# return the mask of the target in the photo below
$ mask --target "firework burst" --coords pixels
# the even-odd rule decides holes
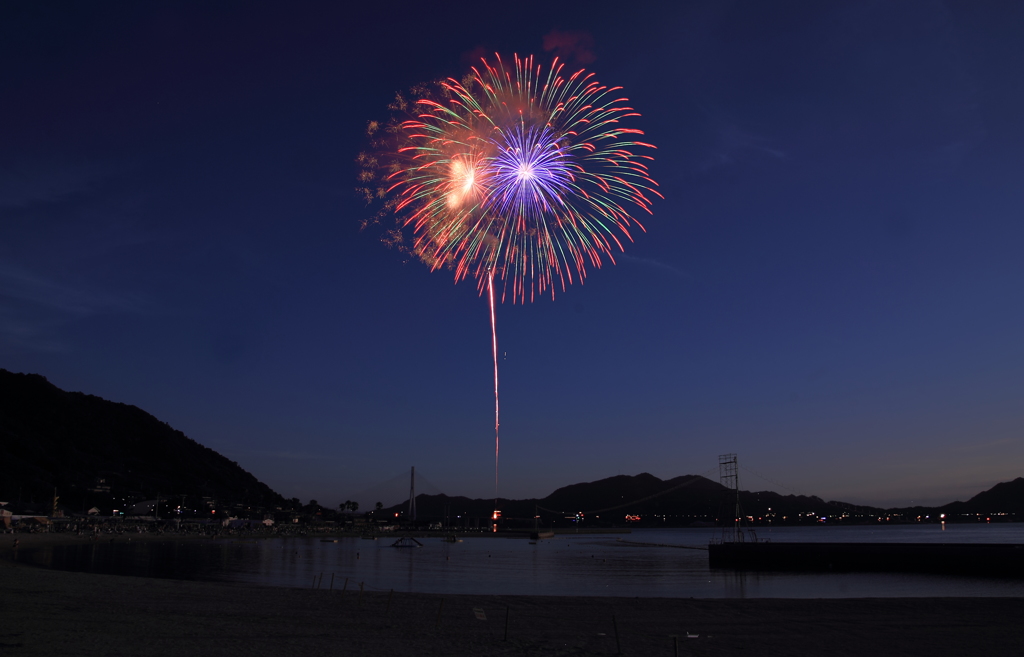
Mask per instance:
[[[498,56],[492,63],[484,60],[461,80],[450,79],[418,87],[408,96],[398,96],[391,107],[396,116],[390,123],[369,125],[375,151],[360,156],[362,189],[368,200],[383,200],[382,214],[397,217],[398,224],[384,240],[402,246],[433,268],[450,267],[458,280],[474,277],[482,294],[497,280],[503,281],[501,297],[523,302],[584,279],[588,268],[611,262],[635,229],[644,230],[629,209],[650,213],[651,196],[660,196],[647,170],[649,144],[639,140],[643,131],[623,125],[627,118],[639,116],[620,95],[620,88],[603,86],[584,69],[568,75],[557,59],[549,69],[517,55],[509,66]]]
[[[434,269],[450,267],[457,281],[473,276],[481,293],[487,292],[490,310],[495,402],[495,508],[498,503],[499,416],[495,278],[503,282],[501,297],[523,302],[585,278],[588,266],[600,267],[606,259],[611,263],[634,227],[644,230],[626,207],[650,213],[650,195],[661,197],[648,173],[646,149],[655,147],[639,140],[642,131],[620,125],[625,118],[639,116],[618,93],[620,88],[602,86],[583,69],[566,77],[558,60],[546,71],[531,58],[514,57],[509,67],[497,56],[493,65],[484,60],[460,81],[450,79],[414,88],[409,97],[398,95],[390,107],[396,116],[386,124],[371,122],[367,128],[374,150],[360,155],[360,189],[367,201],[384,203],[376,218],[395,216],[398,225],[388,230],[383,241],[414,255]]]

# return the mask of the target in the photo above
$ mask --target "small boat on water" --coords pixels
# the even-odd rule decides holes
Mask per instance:
[[[442,540],[449,543],[458,543],[463,542],[463,539],[459,538],[454,534],[450,534],[445,536]]]
[[[320,539],[320,542],[331,543],[337,543],[340,541],[337,539]]]
[[[554,532],[549,530],[550,531],[535,531],[530,534],[530,540],[535,541],[543,539],[552,538],[555,536]]]
[[[391,547],[402,548],[410,548],[423,547],[423,544],[414,538],[410,537],[401,537],[391,545]]]

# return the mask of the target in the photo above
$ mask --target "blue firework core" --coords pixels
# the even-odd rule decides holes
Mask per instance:
[[[548,126],[530,126],[521,121],[509,129],[498,132],[495,143],[497,153],[491,164],[493,173],[491,202],[494,210],[508,217],[530,221],[543,221],[545,216],[555,211],[562,203],[563,192],[571,185],[573,179],[570,160],[558,140],[556,133]]]

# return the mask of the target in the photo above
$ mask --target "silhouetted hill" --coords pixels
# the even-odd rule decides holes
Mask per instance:
[[[688,514],[704,509],[709,503],[717,508],[721,500],[724,487],[703,477],[688,475],[664,481],[648,473],[633,476],[621,475],[593,482],[576,484],[560,488],[541,501],[541,505],[552,509],[598,513],[606,509],[606,514],[624,504],[629,505],[621,509],[623,517],[627,512],[636,514],[671,512]],[[645,499],[658,495],[653,499]]]
[[[158,492],[165,496],[215,499],[222,507],[234,502],[257,506],[283,504],[283,498],[234,462],[195,441],[138,408],[78,392],[66,392],[49,383],[41,374],[17,374],[0,369],[0,461],[3,469],[0,478],[0,500],[48,506],[56,487],[63,506],[79,512],[83,505],[119,504],[123,498],[152,499]]]
[[[546,519],[559,518],[581,512],[589,514],[613,513],[615,518],[623,519],[626,513],[657,513],[660,508],[669,508],[684,512],[691,510],[702,510],[709,506],[717,507],[725,487],[699,476],[685,476],[665,481],[646,473],[634,476],[621,475],[593,482],[580,483],[560,488],[543,499],[525,499],[521,500],[499,499],[498,506],[505,518],[531,519],[538,510]],[[450,516],[489,517],[495,508],[493,499],[471,499],[464,497],[450,497],[443,495],[417,495],[417,509],[419,518],[440,518],[446,514]],[[399,504],[384,511],[391,514],[404,512],[408,505]]]
[[[980,514],[1005,513],[1013,514],[1019,517],[1024,516],[1024,477],[1019,477],[1011,481],[999,483],[990,489],[977,494],[966,502],[957,501],[939,508],[948,515],[965,513]]]
[[[520,500],[499,499],[498,505],[507,526],[526,526],[538,512],[544,525],[564,525],[578,512],[584,512],[588,525],[627,525],[626,515],[639,516],[642,520],[629,522],[634,526],[683,526],[695,523],[731,523],[736,496],[720,484],[700,476],[686,475],[665,481],[645,472],[635,476],[622,475],[591,482],[579,483],[559,488],[545,498]],[[885,509],[824,500],[816,496],[783,495],[770,491],[740,491],[741,514],[753,519],[753,524],[816,524],[826,517],[826,522],[876,522],[880,517],[887,522],[916,522],[918,517],[937,522],[940,513],[946,513],[949,520],[956,520],[956,514],[1004,515],[1002,519],[1024,518],[1024,477],[1000,484],[964,502],[954,502],[941,507],[915,507],[911,509]],[[480,523],[490,518],[495,500],[420,494],[417,498],[418,518],[423,521],[434,521],[446,518],[454,525],[465,524],[466,517]],[[404,516],[408,505],[400,504],[385,510],[387,514]]]
[[[696,522],[715,522],[732,517],[736,496],[718,483],[697,475],[689,475],[663,480],[648,473],[634,476],[620,475],[592,482],[579,483],[559,488],[545,498],[520,500],[499,499],[497,504],[506,522],[530,521],[537,512],[545,524],[558,524],[581,511],[589,523],[624,525],[627,515],[640,517],[643,526],[686,525]],[[742,513],[762,520],[770,514],[780,522],[817,522],[821,516],[837,517],[845,513],[868,514],[882,510],[825,501],[815,496],[780,495],[770,491],[740,491]],[[448,519],[455,524],[463,518],[487,519],[494,508],[494,500],[438,495],[418,495],[417,514],[420,520]],[[384,513],[404,515],[408,505],[399,503]]]

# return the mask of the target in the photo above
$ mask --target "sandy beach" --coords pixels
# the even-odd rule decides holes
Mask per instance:
[[[0,552],[0,654],[7,655],[592,655],[674,655],[677,643],[679,655],[1020,655],[1024,644],[1024,598],[940,598],[795,600],[783,599],[726,600],[520,596],[446,596],[422,594],[290,589],[54,571],[18,564],[10,548],[14,537],[7,534]],[[82,540],[72,536],[18,535],[22,549],[46,542]],[[482,610],[486,620],[479,620],[474,610]]]

